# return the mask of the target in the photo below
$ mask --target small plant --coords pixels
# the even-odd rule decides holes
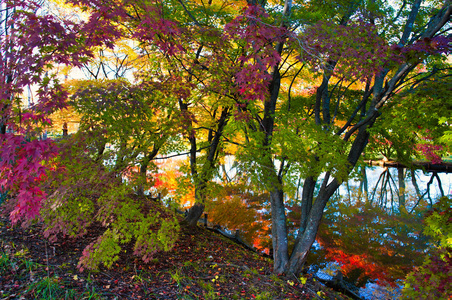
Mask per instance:
[[[181,287],[181,285],[183,277],[181,274],[180,270],[177,269],[174,273],[172,273],[170,272],[171,277],[176,283],[178,287]]]
[[[3,275],[3,273],[9,271],[13,269],[13,262],[9,256],[5,252],[1,253],[0,262],[0,271]]]
[[[189,269],[191,269],[195,271],[199,271],[200,269],[200,264],[197,260],[197,262],[191,261],[185,261],[184,264],[184,268]]]
[[[184,267],[194,267],[194,263],[190,261],[185,261],[184,263]]]
[[[197,248],[195,249],[204,249],[209,247],[207,246],[209,246],[205,240],[201,240],[197,242]]]
[[[61,269],[69,269],[70,268],[70,264],[68,263],[62,263],[60,266]]]
[[[30,286],[26,291],[30,293],[37,299],[54,299],[59,298],[65,295],[65,291],[64,286],[60,286],[59,278],[55,277],[48,277],[46,276],[40,280],[33,283]]]
[[[281,278],[280,278],[275,274],[271,274],[270,277],[270,279],[276,283],[280,283],[282,281]]]
[[[135,270],[135,275],[133,275],[132,279],[133,279],[135,284],[138,284],[142,286],[145,291],[145,293],[148,289],[148,285],[150,280],[149,278],[149,274],[143,271],[139,271]]]
[[[76,297],[76,291],[72,289],[66,289],[65,291],[64,298],[60,298],[63,299],[75,299]]]
[[[132,276],[132,279],[135,281],[133,282],[142,283],[146,281],[142,275],[141,271],[140,273],[138,273]]]
[[[25,257],[28,253],[29,255],[29,251],[28,248],[24,248],[14,254],[14,256],[20,258]]]
[[[205,297],[205,299],[212,300],[217,299],[217,297],[216,293],[212,290],[210,291],[206,294],[204,295]]]
[[[200,287],[208,292],[210,292],[214,291],[214,289],[212,285],[210,283],[202,281],[203,280],[199,280],[198,283]]]
[[[154,258],[152,259],[151,259],[149,263],[152,264],[158,264],[159,262],[158,258]]]
[[[249,278],[253,276],[253,275],[257,275],[260,273],[257,270],[253,269],[246,269],[243,273],[245,277]]]
[[[263,291],[265,292],[257,293],[255,295],[255,299],[258,300],[270,300],[274,299],[276,295],[273,293],[269,291]]]
[[[87,283],[92,284],[94,280],[94,277],[91,272],[89,272],[87,277],[86,278]],[[75,274],[73,278],[75,279],[76,277],[78,280],[78,276],[76,275]]]
[[[85,291],[82,295],[81,299],[91,300],[92,299],[102,299],[101,295],[100,294],[96,292],[95,287],[91,287],[91,289],[87,291]]]
[[[0,274],[4,274],[9,273],[17,274],[19,270],[24,268],[28,270],[30,273],[38,267],[40,266],[40,265],[30,260],[27,259],[17,258],[23,256],[21,255],[16,255],[17,253],[16,254],[12,256],[7,254],[8,253],[2,252],[0,258]]]

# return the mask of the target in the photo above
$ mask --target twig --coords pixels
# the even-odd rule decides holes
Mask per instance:
[[[321,299],[322,300],[322,298],[315,292],[308,287],[304,287],[309,291],[314,295],[315,295],[317,299]]]
[[[230,274],[223,274],[221,275],[210,276],[202,277],[197,277],[193,276],[194,279],[207,280],[217,279],[215,278],[218,277],[233,277],[236,275]]]
[[[49,260],[47,248],[47,241],[45,241],[45,251],[46,257],[47,273],[48,276],[46,277],[50,278],[49,262]]]
[[[114,278],[112,276],[105,272],[101,272],[101,274],[103,274],[109,277],[110,278]]]
[[[244,265],[245,266],[243,266],[232,264],[222,264],[210,262],[208,263],[203,264],[206,266],[216,266],[229,267],[227,266],[231,267],[235,267],[241,269],[249,270],[251,269]]]
[[[47,270],[48,287],[48,289],[50,293],[50,299],[51,297],[51,292],[50,281],[50,277],[49,260],[47,248],[47,241],[45,241],[45,252],[46,256]]]

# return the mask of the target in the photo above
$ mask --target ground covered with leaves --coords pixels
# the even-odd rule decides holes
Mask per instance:
[[[2,217],[0,221],[0,299],[349,299],[327,288],[307,274],[299,278],[272,275],[272,263],[270,259],[263,257],[236,244],[224,237],[201,227],[191,229],[182,227],[179,239],[172,251],[157,253],[150,263],[145,263],[131,254],[133,249],[126,249],[112,269],[101,269],[97,271],[78,271],[77,264],[83,250],[97,235],[101,227],[92,227],[89,233],[82,239],[60,239],[54,243],[50,243],[42,236],[40,223],[25,229],[19,226],[12,226],[7,218]]]

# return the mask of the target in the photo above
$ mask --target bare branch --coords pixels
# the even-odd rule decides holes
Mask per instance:
[[[291,98],[291,89],[295,80],[304,67],[305,65],[304,63],[302,66],[293,77],[289,86],[288,91],[288,110],[290,110]]]
[[[201,25],[191,13],[187,8],[183,2],[182,0],[178,0],[178,1],[182,6],[185,11],[188,15],[193,21],[197,26],[201,26]]]

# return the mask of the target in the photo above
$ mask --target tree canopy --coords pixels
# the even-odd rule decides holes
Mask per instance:
[[[147,260],[158,250],[172,248],[179,225],[168,207],[153,215],[145,194],[158,180],[156,158],[186,153],[188,160],[176,170],[189,180],[179,179],[180,194],[194,192],[194,202],[183,223],[194,227],[207,206],[221,220],[221,212],[239,208],[241,221],[255,225],[254,230],[270,230],[275,273],[297,274],[302,271],[332,197],[365,155],[397,159],[404,163],[421,158],[437,164],[450,149],[450,100],[451,3],[431,0],[393,1],[308,1],[304,3],[264,1],[201,1],[67,0],[78,11],[75,16],[57,15],[38,1],[5,1],[2,5],[0,65],[0,142],[2,146],[0,161],[1,187],[12,195],[8,203],[11,219],[15,222],[41,218],[47,225],[46,235],[79,235],[96,220],[106,229],[96,242],[88,247],[80,263],[81,268],[94,268],[102,263],[109,267],[117,257],[121,244],[135,241],[135,254]],[[68,106],[82,116],[80,130],[72,136],[59,141],[40,138],[51,122],[51,114]],[[60,83],[68,73],[67,67],[84,69],[90,80]],[[36,96],[27,108],[22,105],[23,93],[33,87]],[[318,237],[333,250],[339,246],[331,241],[335,233]],[[235,178],[229,178],[225,161],[232,156]],[[288,210],[299,212],[294,228],[289,226]],[[410,217],[403,208],[387,222]],[[365,217],[356,212],[348,220]],[[271,214],[271,222],[265,221],[265,211]],[[239,225],[230,217],[225,224]],[[142,198],[126,197],[137,192]],[[325,224],[335,227],[330,218]]]

